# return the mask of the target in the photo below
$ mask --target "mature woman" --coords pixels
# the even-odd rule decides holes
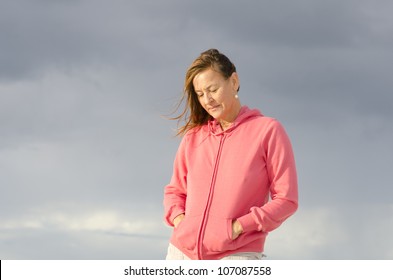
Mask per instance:
[[[164,199],[165,221],[174,228],[168,249],[167,259],[260,259],[264,250],[264,245],[267,234],[278,227],[297,210],[298,204],[297,178],[294,158],[290,141],[283,127],[277,120],[264,116],[260,112],[241,105],[238,95],[239,87],[239,78],[234,65],[225,55],[214,49],[203,52],[192,64],[186,74],[183,100],[187,99],[187,106],[181,115],[175,118],[186,122],[178,131],[183,137],[175,157],[172,179],[165,189]]]

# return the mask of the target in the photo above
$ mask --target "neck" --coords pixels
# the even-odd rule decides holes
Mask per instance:
[[[219,120],[220,125],[223,131],[227,130],[232,124],[235,120],[239,114],[241,109],[241,105],[238,101],[234,109],[232,114],[230,115],[225,119],[223,119]]]

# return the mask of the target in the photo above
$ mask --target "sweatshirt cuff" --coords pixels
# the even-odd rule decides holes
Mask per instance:
[[[254,220],[251,213],[248,214],[243,216],[237,219],[237,221],[241,224],[244,233],[252,231],[257,231],[259,230],[259,226],[258,225]]]

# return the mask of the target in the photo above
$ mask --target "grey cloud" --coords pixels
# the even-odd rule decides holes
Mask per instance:
[[[144,68],[144,64],[150,68],[158,56],[157,44],[164,44],[170,29],[177,26],[161,15],[159,2],[149,8],[138,1],[112,1],[109,7],[105,1],[59,1],[55,2],[47,1],[3,1],[1,5],[1,22],[0,33],[3,39],[0,59],[1,63],[0,73],[3,80],[14,79],[36,75],[40,76],[47,68],[73,69],[93,64],[98,67],[103,64],[128,64],[134,67]]]
[[[220,30],[215,34],[225,34],[228,40],[236,41],[237,45],[256,44],[278,48],[299,48],[303,49],[352,47],[361,44],[379,44],[386,40],[393,41],[380,32],[385,32],[391,27],[392,21],[389,16],[384,10],[392,5],[386,1],[381,1],[380,6],[375,2],[371,4],[367,1],[298,1],[294,2],[288,1],[246,1],[239,7],[236,2],[220,1],[200,2],[191,4],[194,13],[190,17],[198,22],[207,33],[209,28],[215,31]],[[385,30],[379,28],[385,26]]]
[[[26,260],[49,260],[53,259],[70,260],[107,260],[136,259],[150,260],[163,259],[165,256],[165,249],[167,240],[163,238],[155,239],[153,243],[150,237],[137,237],[114,234],[109,234],[97,232],[68,232],[52,230],[24,230],[22,231],[6,231],[7,237],[1,237],[4,241],[0,255],[1,258],[10,260],[15,259],[20,259],[20,255]],[[135,248],[142,248],[142,249],[135,250]],[[161,251],[157,250],[159,247]]]
[[[337,220],[334,214],[343,218],[332,225],[343,229],[343,234],[359,236],[345,248],[352,251],[357,242],[365,244],[373,239],[371,232],[366,230],[359,234],[360,218],[367,216],[375,226],[390,233],[391,229],[382,225],[390,219],[376,213],[389,213],[393,195],[389,176],[393,167],[391,113],[392,34],[391,3],[387,1],[245,1],[240,4],[235,1],[85,1],[1,1],[0,9],[0,155],[0,219],[18,222],[24,217],[39,217],[51,212],[64,211],[75,217],[98,207],[105,207],[129,214],[130,221],[138,214],[149,220],[162,220],[162,188],[169,181],[174,156],[179,139],[172,138],[175,124],[160,116],[169,113],[180,92],[186,67],[202,51],[211,47],[218,47],[236,63],[241,83],[240,97],[243,104],[259,108],[267,115],[278,118],[285,126],[292,140],[298,164],[301,204],[299,220],[295,216],[287,225],[301,231],[301,237],[307,240],[313,236],[312,223],[302,232],[302,218],[320,207],[332,210],[325,221]],[[5,258],[90,258],[95,255],[104,258],[161,258],[168,241],[164,238],[156,243],[131,233],[113,232],[65,232],[47,225],[39,230],[14,229],[0,234],[0,250]],[[391,249],[380,242],[374,247],[366,244],[363,252],[344,253],[332,243],[346,244],[337,235],[337,239],[316,248],[307,243],[306,253],[300,248],[286,253],[278,242],[272,244],[270,255],[274,258],[285,258],[289,253],[292,258],[363,258],[369,253],[372,258],[389,258]],[[146,246],[146,254],[142,255],[100,246],[108,237],[113,248],[128,247],[140,252],[141,246]],[[49,239],[48,244],[38,255],[34,245]],[[279,238],[287,238],[288,228],[284,228]],[[146,237],[155,235],[156,230],[148,230]],[[169,229],[162,225],[164,235],[169,235]],[[60,250],[52,249],[57,242]]]

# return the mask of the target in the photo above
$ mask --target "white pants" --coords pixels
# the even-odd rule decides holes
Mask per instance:
[[[241,252],[224,257],[222,260],[261,260],[265,255],[261,253],[253,252]],[[186,256],[186,255],[173,245],[170,243],[168,247],[168,251],[167,253],[166,260],[190,260],[190,258]]]

